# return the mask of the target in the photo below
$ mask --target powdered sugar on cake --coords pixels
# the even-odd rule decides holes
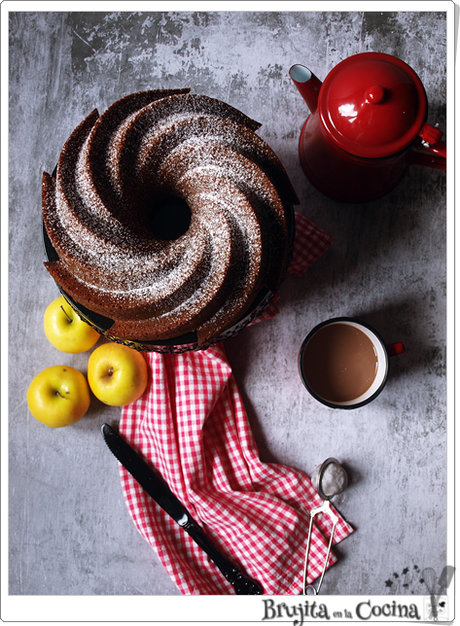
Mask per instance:
[[[211,98],[189,94],[188,90],[160,91],[134,93],[113,104],[100,118],[95,110],[69,137],[59,159],[56,183],[48,174],[43,177],[43,217],[46,230],[60,260],[44,264],[63,290],[81,305],[114,321],[110,332],[121,339],[153,341],[176,337],[194,330],[202,344],[218,336],[246,312],[264,286],[276,292],[285,270],[288,247],[285,204],[296,204],[297,199],[284,169],[270,147],[254,132],[260,125],[229,105]],[[160,238],[152,225],[155,212],[161,209],[173,225],[179,218],[174,198],[186,203],[190,212],[190,225],[172,239]]]

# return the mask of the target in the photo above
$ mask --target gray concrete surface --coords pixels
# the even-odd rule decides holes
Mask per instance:
[[[323,595],[384,594],[426,594],[419,572],[427,566],[440,573],[447,561],[446,539],[446,173],[415,165],[394,192],[369,204],[345,205],[322,196],[304,177],[298,161],[297,140],[308,111],[287,74],[292,63],[304,63],[322,79],[338,61],[356,52],[381,51],[399,56],[413,67],[424,83],[429,102],[428,121],[446,131],[446,21],[444,12],[169,12],[61,12],[59,2],[55,12],[14,12],[9,14],[9,484],[9,594],[14,595],[178,595],[178,591],[132,523],[123,499],[116,464],[104,445],[99,430],[103,421],[116,422],[120,411],[93,401],[88,415],[76,426],[52,431],[34,420],[27,409],[26,391],[31,378],[46,366],[62,363],[86,370],[87,357],[60,354],[47,342],[42,327],[43,312],[58,291],[42,264],[40,190],[42,170],[51,171],[63,144],[74,127],[95,107],[102,111],[120,96],[142,89],[188,86],[194,91],[224,100],[264,124],[259,132],[282,159],[302,202],[298,210],[333,237],[333,247],[301,278],[288,277],[282,289],[278,318],[246,330],[225,345],[245,402],[263,460],[289,464],[309,473],[329,455],[342,461],[350,473],[350,486],[334,503],[357,531],[338,547],[339,562],[325,575]],[[354,411],[338,412],[322,406],[307,395],[297,374],[296,357],[303,337],[321,320],[342,315],[361,317],[377,328],[387,342],[405,341],[408,354],[394,359],[387,388],[373,404]]]

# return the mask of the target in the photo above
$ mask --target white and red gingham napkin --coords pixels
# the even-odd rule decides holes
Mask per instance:
[[[307,476],[296,469],[279,464],[261,462],[239,391],[221,343],[202,351],[173,354],[145,353],[150,370],[149,387],[138,401],[122,409],[120,432],[156,469],[195,519],[226,556],[263,586],[264,594],[273,595],[302,593],[303,569],[309,521],[308,511],[323,503]],[[235,594],[233,588],[206,555],[193,541],[142,489],[126,470],[120,465],[121,484],[126,504],[137,528],[156,553],[182,594]],[[300,275],[330,246],[331,238],[296,212],[296,234],[291,272]],[[314,581],[322,572],[332,525],[325,515],[315,518],[309,556],[308,583]],[[350,526],[340,515],[334,536],[334,545],[353,532]],[[276,305],[272,305],[261,320],[276,314]],[[330,565],[337,560],[331,552]]]

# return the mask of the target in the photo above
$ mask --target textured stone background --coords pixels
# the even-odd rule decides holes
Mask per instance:
[[[135,529],[123,501],[116,463],[104,446],[99,430],[104,421],[116,421],[120,412],[94,401],[88,415],[74,427],[53,431],[33,420],[26,406],[26,389],[33,376],[49,364],[65,363],[86,371],[87,355],[73,356],[59,353],[47,342],[42,329],[42,313],[58,291],[42,265],[44,253],[41,237],[40,190],[42,170],[52,171],[62,145],[75,126],[96,106],[100,112],[121,96],[145,88],[188,86],[195,92],[222,99],[264,124],[259,133],[280,156],[302,201],[298,210],[334,237],[334,246],[301,278],[288,277],[282,289],[279,317],[246,330],[225,345],[247,407],[263,460],[292,464],[308,474],[329,455],[340,459],[350,472],[350,486],[334,503],[357,531],[338,547],[339,562],[325,575],[323,594],[426,594],[419,572],[429,566],[439,573],[448,560],[446,550],[446,176],[443,172],[415,166],[389,196],[365,205],[345,205],[322,196],[304,178],[297,157],[298,134],[308,112],[287,74],[292,63],[304,63],[322,79],[339,60],[362,51],[380,51],[397,55],[411,65],[424,83],[429,101],[428,121],[446,131],[446,13],[317,12],[147,13],[71,13],[61,12],[10,13],[9,252],[10,256],[9,449],[9,593],[24,595],[174,595],[178,592],[154,554]],[[403,340],[408,354],[394,359],[387,388],[373,404],[355,411],[336,412],[318,404],[304,391],[296,370],[296,355],[303,337],[321,320],[340,315],[359,316],[374,325],[388,342]]]

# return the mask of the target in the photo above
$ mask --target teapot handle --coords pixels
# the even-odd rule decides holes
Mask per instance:
[[[438,129],[426,123],[420,133],[419,139],[413,146],[409,156],[410,162],[412,164],[427,166],[435,169],[446,170],[446,142],[440,140],[443,133]]]
[[[418,146],[418,150],[412,149],[409,156],[410,164],[426,166],[431,168],[446,171],[446,146],[445,142],[439,142],[436,146],[432,146],[428,148],[422,146]]]

